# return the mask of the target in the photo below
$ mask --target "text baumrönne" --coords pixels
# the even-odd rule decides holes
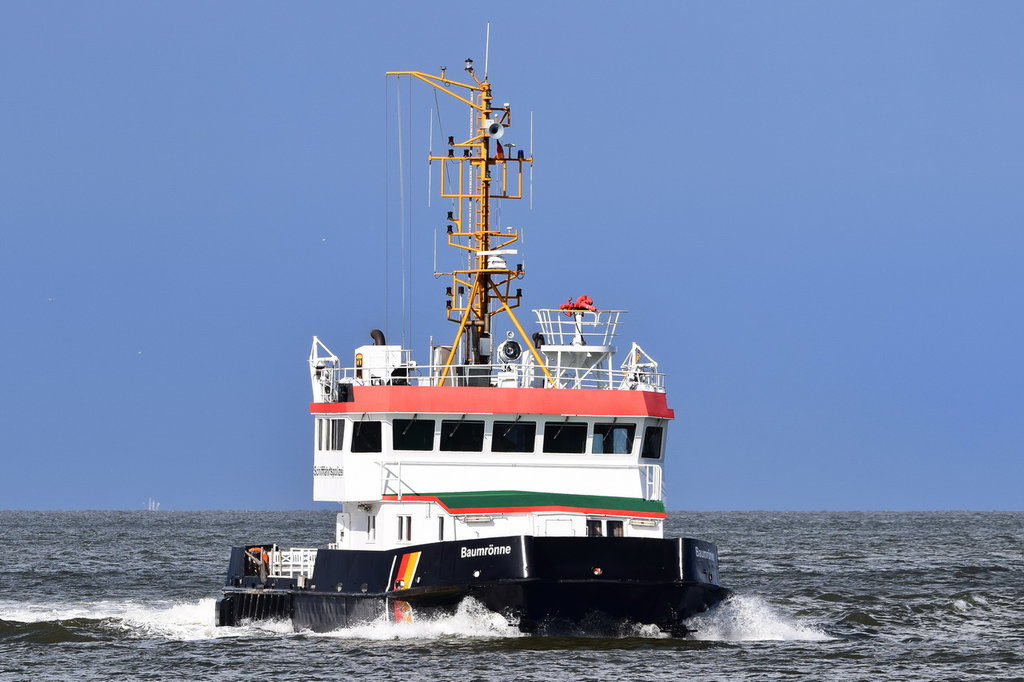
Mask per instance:
[[[508,555],[512,553],[512,546],[499,546],[489,545],[486,547],[470,548],[462,546],[461,549],[460,558],[469,558],[487,556],[504,555]]]

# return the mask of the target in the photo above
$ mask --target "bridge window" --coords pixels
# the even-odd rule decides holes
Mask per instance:
[[[545,424],[543,451],[547,453],[583,453],[585,449],[587,432],[587,424],[580,422],[549,422]]]
[[[596,454],[631,454],[636,425],[627,423],[610,423],[602,424],[595,424],[592,442],[592,452]]]
[[[588,537],[603,537],[602,526],[602,521],[599,519],[587,519],[586,524]]]
[[[484,421],[452,420],[442,420],[440,442],[440,451],[469,452],[478,452],[483,451]]]
[[[381,452],[381,421],[358,421],[353,423],[352,445],[351,448],[352,452]]]
[[[394,450],[406,450],[429,451],[433,449],[435,421],[424,419],[394,419],[392,429]]]
[[[624,537],[624,528],[623,521],[619,520],[607,520],[607,535],[610,537]]]
[[[398,518],[398,541],[403,542],[407,542],[411,541],[411,524],[412,516],[400,515]]]
[[[644,438],[642,447],[641,458],[658,459],[662,458],[663,442],[663,427],[659,426],[648,426],[645,430]]]
[[[496,421],[493,428],[492,441],[492,452],[533,452],[535,447],[536,427],[535,422],[518,422]]]
[[[345,420],[341,419],[316,419],[317,433],[317,449],[324,451],[333,450],[331,451],[341,450],[342,446]]]

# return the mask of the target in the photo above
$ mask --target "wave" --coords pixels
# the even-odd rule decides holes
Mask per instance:
[[[465,599],[454,614],[397,623],[388,621],[383,617],[378,621],[324,633],[294,632],[290,621],[248,621],[237,627],[216,627],[215,622],[215,598],[186,602],[168,602],[103,601],[72,604],[28,603],[0,600],[0,641],[23,640],[45,643],[107,639],[117,635],[139,638],[155,638],[181,641],[260,636],[293,636],[372,640],[438,639],[443,638],[502,638],[523,636],[517,628],[508,624],[505,618],[488,610],[476,600]]]
[[[44,644],[52,644],[66,642],[86,642],[97,641],[97,637],[91,635],[87,633],[88,621],[74,620],[59,622],[16,622],[0,620],[0,642],[22,642]]]
[[[454,614],[415,619],[411,622],[392,622],[382,616],[379,620],[325,633],[306,631],[294,632],[290,621],[250,621],[236,627],[216,627],[215,622],[215,598],[206,598],[187,602],[100,601],[74,604],[28,603],[0,600],[0,641],[25,640],[46,643],[65,641],[87,641],[119,637],[164,639],[182,641],[239,637],[280,637],[285,636],[379,641],[398,640],[479,639],[519,638],[527,636],[508,623],[504,617],[490,611],[473,599],[465,599]],[[758,596],[735,595],[707,613],[690,619],[686,624],[695,631],[687,638],[702,641],[742,641],[787,640],[821,641],[834,639],[818,626],[785,616]],[[667,638],[653,625],[631,625],[623,627],[617,637],[655,639]]]
[[[361,640],[399,640],[457,638],[488,639],[521,637],[526,636],[515,626],[509,625],[505,617],[491,611],[472,598],[463,599],[454,614],[424,618],[413,617],[412,622],[392,622],[383,617],[370,623],[343,628],[325,633],[301,632],[306,636]]]
[[[816,625],[784,615],[760,597],[751,595],[734,595],[707,613],[690,619],[686,624],[695,631],[688,638],[703,641],[827,641],[835,638]]]
[[[113,636],[152,637],[179,640],[208,639],[239,634],[225,631],[232,629],[216,628],[214,621],[214,598],[185,602],[160,601],[152,602],[122,601],[70,602],[57,604],[49,603],[30,603],[0,600],[0,639],[27,639],[46,642],[108,639]],[[261,630],[276,627],[277,623],[261,623]]]

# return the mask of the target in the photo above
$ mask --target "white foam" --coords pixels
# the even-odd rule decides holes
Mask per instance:
[[[210,598],[187,602],[159,601],[155,602],[119,601],[105,601],[55,604],[47,603],[27,603],[0,599],[0,620],[27,623],[86,619],[108,622],[111,626],[123,629],[133,636],[165,638],[176,640],[191,640],[248,635],[261,632],[280,633],[291,632],[290,622],[264,621],[239,628],[219,628],[215,626],[215,600]]]
[[[625,638],[664,639],[671,638],[670,634],[662,631],[657,625],[651,624],[636,624],[630,623],[625,625],[621,628],[620,637]]]
[[[215,622],[215,599],[209,598],[186,602],[169,602],[102,601],[73,604],[28,603],[0,600],[0,620],[28,623],[84,619],[108,622],[110,626],[124,630],[129,636],[159,638],[182,641],[247,636],[295,636],[290,621],[247,621],[237,627],[216,627]],[[523,636],[517,628],[508,624],[505,618],[488,610],[476,600],[466,599],[453,615],[416,619],[402,623],[389,622],[382,614],[380,621],[324,633],[301,632],[303,636],[374,640],[438,639],[443,638],[498,638]]]
[[[193,601],[173,602],[102,601],[81,603],[27,603],[0,599],[0,619],[26,623],[83,619],[106,621],[131,636],[183,641],[232,637],[273,636],[295,636],[290,621],[251,621],[237,627],[216,627],[214,598]],[[324,633],[300,632],[300,636],[379,641],[396,640],[478,639],[510,638],[526,636],[502,616],[488,610],[476,600],[465,599],[454,614],[428,618],[414,618],[412,622],[391,622],[383,616],[377,621]],[[759,597],[740,595],[731,598],[707,614],[690,619],[687,625],[697,631],[690,636],[696,640],[722,641],[798,640],[817,641],[833,639],[816,626],[784,616]],[[637,625],[626,629],[620,636],[652,638],[666,637],[654,626]]]
[[[968,613],[975,614],[989,610],[989,601],[984,596],[972,594],[968,594],[961,598],[953,598],[952,607],[957,612],[966,614]]]
[[[56,606],[48,604],[29,604],[7,600],[0,600],[0,620],[24,623],[31,623],[51,621],[69,620],[83,618],[94,618],[92,611],[88,606],[76,606],[66,605]]]
[[[128,610],[118,618],[120,626],[134,635],[189,641],[190,640],[245,636],[263,634],[278,635],[289,634],[293,631],[289,621],[273,620],[248,622],[240,627],[217,627],[215,623],[215,599],[209,598],[194,602],[174,603],[163,606],[149,605]]]
[[[708,613],[690,619],[686,624],[696,631],[689,637],[696,640],[715,641],[824,641],[834,639],[817,626],[782,614],[760,597],[745,595],[734,595]]]
[[[427,618],[417,618],[414,613],[412,622],[389,622],[385,616],[371,623],[344,628],[325,633],[313,633],[304,630],[303,635],[362,640],[403,640],[453,638],[504,638],[525,636],[514,626],[510,625],[503,616],[490,611],[476,600],[469,598],[462,601],[454,614]]]

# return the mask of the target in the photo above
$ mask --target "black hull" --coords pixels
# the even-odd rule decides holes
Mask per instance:
[[[217,608],[218,625],[236,625],[247,619],[290,619],[295,628],[321,632],[377,620],[384,616],[401,620],[454,611],[466,597],[473,598],[527,632],[566,628],[590,630],[623,623],[653,624],[676,635],[686,631],[684,620],[713,606],[729,594],[718,583],[717,550],[713,544],[691,539],[599,538],[567,538],[514,536],[483,540],[443,542],[374,552],[350,550],[319,550],[312,577],[301,588],[296,580],[245,575],[242,548],[234,548],[226,586]],[[404,557],[415,555],[417,560],[413,572],[400,573]],[[406,586],[400,576],[410,578]]]

